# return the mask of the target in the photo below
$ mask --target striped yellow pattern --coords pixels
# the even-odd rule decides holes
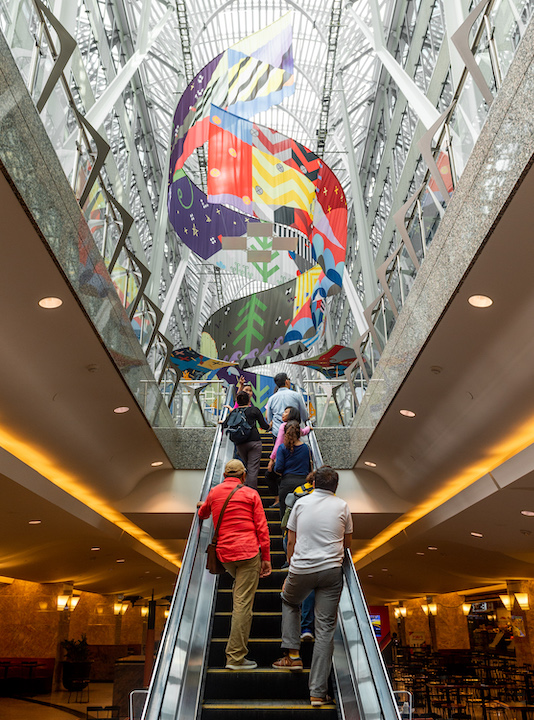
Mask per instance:
[[[313,218],[312,206],[315,199],[315,186],[302,173],[285,165],[275,156],[266,154],[253,147],[252,156],[252,166],[253,200],[260,205],[279,207],[285,206],[302,210],[306,212]],[[258,185],[263,192],[259,194],[255,191]]]
[[[294,307],[294,312],[293,317],[295,317],[302,307],[310,298],[313,289],[323,269],[318,265],[317,265],[299,276],[297,277]]]

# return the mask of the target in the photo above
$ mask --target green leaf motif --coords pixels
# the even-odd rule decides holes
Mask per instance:
[[[263,335],[253,326],[255,324],[262,326],[266,323],[259,315],[257,311],[260,310],[263,312],[268,308],[253,295],[238,313],[239,316],[245,315],[236,326],[235,330],[237,331],[243,326],[243,330],[233,342],[234,347],[245,337],[245,346],[243,352],[244,355],[248,355],[252,348],[253,337],[261,343],[263,339]]]

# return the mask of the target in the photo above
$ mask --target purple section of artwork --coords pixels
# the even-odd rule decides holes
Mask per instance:
[[[168,196],[168,208],[169,218],[180,238],[187,246],[203,259],[208,259],[222,248],[220,236],[240,236],[246,234],[249,218],[227,208],[209,203],[206,196],[181,170],[176,175]]]
[[[182,155],[184,142],[194,114],[191,110],[203,94],[206,87],[210,81],[212,76],[224,53],[221,53],[203,68],[188,85],[181,97],[178,103],[175,113],[173,123],[173,143],[170,161],[170,169],[169,184],[172,180],[172,177],[177,159]]]

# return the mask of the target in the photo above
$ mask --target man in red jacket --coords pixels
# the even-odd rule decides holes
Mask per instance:
[[[258,491],[244,485],[246,478],[246,471],[242,462],[235,459],[227,463],[224,472],[224,481],[212,489],[199,509],[199,518],[205,519],[212,515],[216,527],[223,504],[230,493],[237,485],[243,485],[232,497],[227,506],[222,519],[217,542],[217,556],[234,579],[233,590],[233,607],[230,634],[226,648],[226,669],[235,670],[245,670],[257,668],[257,663],[247,658],[249,636],[252,620],[252,608],[255,594],[260,578],[271,574],[270,543],[267,521]]]

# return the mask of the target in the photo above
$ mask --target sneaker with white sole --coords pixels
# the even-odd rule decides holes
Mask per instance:
[[[225,669],[240,671],[245,670],[252,670],[258,667],[255,661],[245,658],[239,663],[226,663]]]
[[[309,631],[305,631],[301,634],[300,638],[302,642],[311,642],[315,640],[313,633]]]

